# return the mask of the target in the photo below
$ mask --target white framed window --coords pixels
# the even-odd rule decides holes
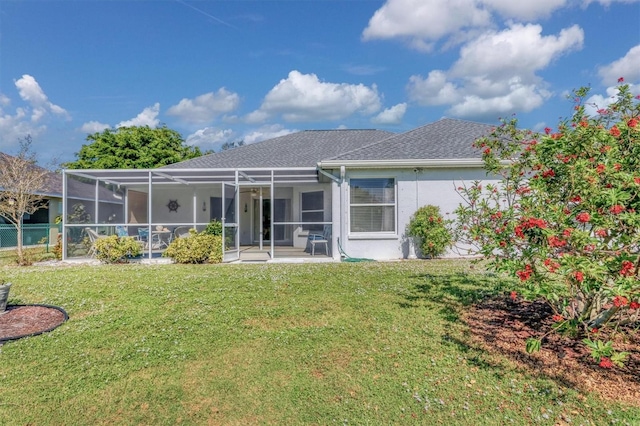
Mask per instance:
[[[324,222],[324,191],[312,191],[310,192],[301,192],[301,222]],[[323,231],[323,224],[303,224],[302,229],[306,231]]]
[[[350,178],[349,213],[349,217],[350,233],[396,233],[396,187],[394,178]]]

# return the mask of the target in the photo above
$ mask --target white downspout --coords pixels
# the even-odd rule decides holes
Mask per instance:
[[[340,244],[345,251],[346,243],[346,223],[348,218],[347,211],[348,206],[346,198],[346,188],[345,184],[346,174],[346,170],[345,166],[340,166],[340,213],[341,211],[340,220]]]
[[[407,259],[417,259],[417,255],[416,255],[414,238],[410,236],[407,237],[408,243],[408,254]],[[419,210],[419,186],[418,177],[419,169],[414,167],[415,179],[415,195],[416,207],[415,211]]]

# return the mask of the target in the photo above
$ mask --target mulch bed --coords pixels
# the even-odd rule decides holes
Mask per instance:
[[[67,317],[66,313],[62,310],[56,307],[44,305],[15,305],[13,306],[8,306],[5,312],[0,315],[0,343],[11,340],[30,335],[35,335],[52,330],[66,321]]]
[[[527,339],[531,337],[538,338],[551,330],[553,313],[547,305],[541,302],[512,301],[509,297],[486,300],[474,306],[464,314],[464,318],[470,329],[473,341],[484,350],[507,358],[532,374],[550,378],[561,384],[583,392],[593,392],[608,400],[613,400],[640,406],[640,332],[636,329],[630,331],[626,337],[619,335],[601,335],[597,337],[605,341],[612,339],[616,350],[630,352],[624,368],[615,367],[610,369],[601,368],[590,356],[590,350],[578,339],[574,340],[554,332],[550,333],[543,339],[542,348],[539,352],[528,354],[525,349]],[[593,339],[597,336],[589,336]]]

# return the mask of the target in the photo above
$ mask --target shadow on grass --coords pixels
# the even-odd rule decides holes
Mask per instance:
[[[469,306],[487,298],[498,295],[504,290],[504,286],[496,275],[482,274],[473,274],[458,272],[457,273],[436,275],[432,274],[423,274],[410,277],[417,282],[410,294],[404,294],[405,301],[400,302],[400,306],[406,308],[416,307],[425,302],[443,305],[441,311],[444,319],[455,322],[458,318],[457,310],[462,307]]]

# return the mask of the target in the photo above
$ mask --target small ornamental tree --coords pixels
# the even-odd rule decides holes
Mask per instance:
[[[607,108],[599,109],[595,118],[586,114],[584,101],[589,89],[582,88],[574,92],[574,114],[554,130],[546,128],[543,135],[518,129],[516,119],[506,120],[489,136],[475,142],[475,146],[481,149],[485,167],[489,175],[497,177],[498,183],[483,186],[478,182],[457,189],[465,201],[456,211],[458,219],[457,238],[472,247],[472,251],[487,258],[492,269],[513,274],[519,284],[512,294],[513,299],[519,294],[529,299],[542,298],[554,309],[555,330],[570,332],[582,338],[602,367],[622,364],[627,354],[614,351],[610,342],[604,343],[594,339],[598,330],[613,327],[624,332],[619,326],[638,321],[640,313],[640,104],[621,79],[617,96]],[[541,340],[529,339],[527,351],[539,350]]]
[[[31,150],[32,140],[30,135],[20,140],[20,149],[17,156],[12,156],[0,153],[0,216],[14,226],[17,232],[17,241],[16,248],[18,265],[27,265],[31,263],[23,248],[23,220],[25,215],[34,213],[41,208],[46,207],[44,195],[49,189],[52,172],[36,165],[35,153]]]

